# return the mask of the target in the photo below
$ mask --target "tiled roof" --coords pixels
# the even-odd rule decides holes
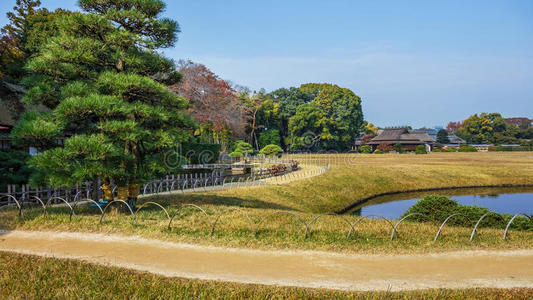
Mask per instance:
[[[368,143],[369,144],[391,143],[412,144],[430,144],[434,143],[433,139],[425,132],[410,131],[407,127],[403,128],[397,128],[385,129],[377,136]]]

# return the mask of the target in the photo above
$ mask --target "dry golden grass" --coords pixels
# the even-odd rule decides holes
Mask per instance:
[[[0,252],[0,298],[15,299],[403,299],[532,299],[533,289],[493,289],[487,288],[456,290],[443,289],[397,292],[350,292],[329,290],[271,286],[252,284],[243,284],[213,281],[193,280],[178,278],[171,278],[114,267],[103,266],[71,260],[63,260]]]
[[[241,202],[261,204],[259,207],[281,207],[306,212],[320,213],[340,210],[360,199],[385,192],[456,186],[517,185],[533,185],[533,153],[525,152],[510,153],[494,152],[485,153],[433,153],[426,155],[402,154],[353,154],[295,155],[290,157],[304,163],[323,164],[330,162],[331,170],[320,176],[277,186],[252,187],[238,188],[202,194],[208,199],[221,198]],[[176,195],[177,200],[192,199],[187,195]],[[195,194],[194,199],[201,198]]]
[[[432,242],[440,224],[431,223],[403,222],[398,228],[398,234],[394,240],[390,241],[392,226],[388,221],[365,219],[358,223],[351,237],[346,238],[350,228],[346,220],[352,223],[359,218],[352,216],[324,216],[311,225],[309,237],[305,238],[306,223],[310,222],[317,214],[296,212],[300,219],[291,215],[280,214],[266,217],[277,210],[249,208],[242,210],[230,206],[202,205],[213,221],[219,218],[212,236],[212,228],[206,216],[197,209],[189,207],[178,210],[172,200],[159,200],[168,209],[171,215],[178,215],[173,221],[171,229],[167,228],[169,222],[162,211],[153,206],[139,212],[138,217],[139,226],[135,226],[130,216],[126,214],[109,215],[106,222],[100,225],[96,207],[81,207],[78,217],[70,222],[67,208],[51,208],[49,218],[42,217],[42,211],[35,209],[26,211],[23,219],[18,218],[15,211],[0,213],[0,228],[7,230],[67,231],[80,232],[111,233],[125,235],[137,235],[147,238],[178,242],[225,247],[263,249],[294,249],[330,251],[344,253],[394,254],[431,253],[468,250],[504,250],[533,249],[533,232],[512,230],[507,240],[502,239],[503,229],[479,228],[473,243],[468,242],[473,226],[467,227],[446,226],[437,242]],[[261,220],[265,221],[258,227]],[[250,217],[250,221],[244,212]]]
[[[48,219],[43,218],[39,209],[27,211],[23,219],[17,219],[14,211],[0,213],[0,228],[8,229],[104,232],[141,235],[150,238],[231,247],[275,249],[306,249],[360,253],[418,253],[460,250],[495,249],[532,249],[533,232],[523,231],[513,231],[508,241],[502,241],[503,229],[482,229],[473,244],[468,241],[472,227],[446,227],[441,239],[436,243],[431,242],[438,228],[438,224],[405,222],[399,229],[399,239],[389,243],[391,228],[388,222],[376,220],[367,220],[358,224],[355,235],[347,240],[346,235],[349,229],[343,218],[356,218],[348,216],[326,216],[312,225],[312,237],[304,239],[305,226],[292,216],[280,215],[269,218],[257,236],[255,224],[276,210],[291,210],[296,213],[307,223],[319,213],[340,209],[359,199],[382,192],[438,187],[473,185],[533,184],[533,155],[528,153],[442,153],[426,155],[316,155],[309,157],[294,157],[305,163],[323,164],[329,160],[332,169],[323,175],[283,185],[241,188],[215,192],[178,195],[156,196],[142,200],[159,202],[169,209],[171,215],[177,213],[179,204],[194,203],[203,207],[215,218],[220,217],[213,237],[206,218],[200,211],[189,208],[184,209],[175,220],[171,230],[167,229],[168,221],[157,207],[149,207],[138,215],[140,226],[134,226],[128,215],[110,216],[108,222],[100,226],[96,208],[85,207],[79,212],[83,215],[70,223],[66,209],[55,208]],[[251,223],[238,208],[244,208],[252,219]]]

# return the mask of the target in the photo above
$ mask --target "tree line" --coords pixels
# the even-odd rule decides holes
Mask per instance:
[[[493,144],[497,145],[506,144],[512,144],[531,145],[531,139],[533,139],[533,131],[532,120],[525,118],[519,118],[507,119],[503,118],[501,114],[497,113],[483,113],[472,115],[463,121],[455,122],[450,122],[447,126],[446,131],[453,133],[462,138],[468,143],[473,144]]]
[[[264,154],[276,155],[283,151],[350,150],[356,136],[365,126],[360,97],[348,89],[332,84],[304,84],[298,87],[284,88],[268,93],[263,90],[254,91],[222,79],[202,64],[186,60],[175,62],[163,55],[161,50],[175,46],[180,32],[179,24],[174,20],[163,17],[165,5],[161,0],[126,1],[118,0],[79,0],[80,11],[41,9],[39,0],[17,0],[13,11],[8,13],[9,23],[1,29],[0,46],[0,81],[21,86],[26,90],[22,98],[8,104],[18,122],[10,132],[16,147],[36,147],[40,152],[29,159],[33,185],[61,186],[103,178],[106,198],[112,198],[110,183],[116,183],[121,199],[135,198],[138,185],[146,180],[170,172],[165,155],[179,144],[220,144],[224,152],[237,154],[257,152],[262,149]],[[27,104],[37,105],[40,110],[27,110]],[[179,157],[178,165],[186,162],[186,157]]]

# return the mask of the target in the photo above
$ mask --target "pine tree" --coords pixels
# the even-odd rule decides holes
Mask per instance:
[[[449,144],[450,142],[447,131],[443,129],[440,129],[437,134],[437,136],[436,141],[441,144]]]
[[[0,29],[0,78],[5,77],[10,77],[19,80],[24,74],[22,66],[29,54],[26,50],[25,47],[28,31],[28,20],[32,15],[36,14],[41,3],[39,0],[17,0],[12,12],[8,12],[6,15],[10,22]]]
[[[18,144],[38,146],[41,152],[30,160],[30,164],[40,171],[32,180],[33,184],[48,184],[54,186],[63,186],[101,178],[105,182],[103,189],[107,200],[113,199],[110,183],[114,182],[118,187],[117,199],[135,198],[138,190],[138,185],[148,179],[168,171],[163,154],[180,142],[190,139],[190,129],[196,126],[190,117],[184,113],[187,100],[169,91],[166,86],[178,82],[181,76],[176,70],[173,62],[159,54],[156,49],[170,47],[176,43],[179,26],[175,21],[159,17],[166,5],[160,0],[80,0],[81,12],[73,12],[56,18],[57,32],[26,65],[33,75],[24,79],[29,88],[24,100],[30,103],[42,103],[54,110],[50,113],[27,113],[12,132]],[[58,145],[57,141],[66,136],[63,146]]]

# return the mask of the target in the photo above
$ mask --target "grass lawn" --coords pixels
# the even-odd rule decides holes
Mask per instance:
[[[167,228],[168,220],[162,211],[154,205],[141,210],[138,215],[139,226],[134,226],[130,216],[123,214],[107,216],[108,221],[100,226],[98,211],[95,207],[79,207],[79,216],[70,223],[67,208],[51,208],[49,218],[44,218],[40,209],[25,210],[24,219],[17,218],[15,211],[0,211],[0,229],[104,232],[140,236],[165,240],[216,246],[270,249],[307,249],[354,253],[420,253],[462,250],[497,249],[533,249],[533,231],[511,231],[508,240],[502,240],[503,229],[480,228],[473,243],[468,242],[472,227],[445,227],[439,241],[434,243],[433,239],[440,224],[405,222],[398,228],[399,235],[394,241],[390,242],[391,224],[381,220],[365,220],[356,225],[354,234],[347,240],[346,235],[351,227],[345,221],[355,222],[356,216],[323,216],[311,226],[311,235],[305,240],[305,225],[315,217],[317,212],[323,212],[342,207],[360,198],[387,191],[434,187],[468,185],[533,184],[533,155],[526,153],[444,153],[426,155],[344,155],[337,157],[330,155],[316,155],[306,159],[330,161],[333,167],[327,173],[313,178],[278,186],[236,188],[231,190],[200,194],[155,196],[141,201],[156,201],[166,207],[171,215],[179,214],[173,221],[171,230]],[[191,207],[180,210],[178,206],[184,203],[194,203],[201,206],[210,214],[212,223],[218,218],[215,233],[211,235],[212,228],[206,216],[200,211]],[[283,214],[266,217],[277,210],[291,210],[302,219]],[[257,235],[257,224],[264,220]]]
[[[263,219],[275,210],[268,209],[245,209],[249,219],[243,211],[230,206],[200,204],[211,217],[212,222],[218,218],[215,233],[211,235],[212,228],[206,216],[200,211],[191,207],[186,207],[180,210],[175,206],[169,206],[175,202],[167,199],[158,201],[169,209],[170,215],[178,214],[172,223],[172,227],[168,229],[168,220],[162,211],[154,206],[141,210],[137,216],[139,225],[135,226],[130,215],[124,214],[109,215],[106,222],[100,225],[98,210],[93,207],[82,207],[73,221],[69,221],[69,210],[64,208],[51,208],[47,219],[42,214],[42,210],[34,209],[25,211],[23,219],[17,217],[16,211],[0,213],[0,228],[5,229],[112,233],[124,235],[136,235],[160,240],[226,247],[272,249],[296,249],[319,250],[348,253],[387,253],[391,254],[441,252],[446,251],[492,249],[506,250],[519,249],[533,249],[533,231],[521,231],[511,230],[507,241],[502,239],[503,229],[485,228],[478,229],[474,242],[468,242],[472,227],[462,227],[446,226],[437,242],[432,242],[440,224],[429,223],[403,222],[398,228],[398,236],[390,242],[392,226],[389,222],[381,220],[363,220],[355,226],[355,231],[349,239],[345,238],[351,227],[345,221],[354,222],[358,218],[353,216],[324,216],[310,226],[310,237],[305,238],[305,225],[296,217],[284,214],[274,215],[268,218]],[[306,223],[310,222],[317,214],[295,212]],[[256,234],[257,224],[264,219],[260,229]]]
[[[387,192],[431,188],[460,186],[509,185],[533,185],[533,152],[506,153],[502,152],[487,152],[485,153],[433,153],[426,155],[402,154],[368,154],[312,155],[308,156],[296,155],[287,157],[303,162],[320,163],[330,162],[331,170],[321,176],[274,187],[251,187],[213,192],[204,194],[206,198],[232,199],[255,206],[268,207],[283,207],[305,212],[321,213],[341,210],[356,201],[377,194]],[[177,200],[189,196],[175,196]]]
[[[500,298],[517,299],[530,299],[533,295],[533,289],[473,289],[457,290],[439,289],[399,292],[353,292],[258,285],[171,278],[114,267],[102,266],[71,260],[63,260],[0,252],[0,298],[15,299],[119,299],[274,299],[406,299],[496,299]]]
[[[502,240],[503,229],[480,228],[473,244],[469,239],[472,228],[447,226],[436,244],[432,241],[439,224],[404,222],[399,228],[399,234],[393,242],[389,241],[392,226],[384,220],[365,220],[358,224],[349,240],[345,237],[350,228],[344,219],[354,222],[355,216],[325,216],[312,225],[310,238],[305,238],[305,226],[296,217],[288,215],[276,215],[263,219],[277,210],[289,210],[297,214],[306,224],[319,213],[339,210],[358,200],[378,193],[436,187],[483,185],[533,184],[533,155],[528,153],[436,153],[428,155],[316,155],[309,157],[293,157],[305,162],[324,164],[329,161],[332,169],[323,175],[282,185],[238,188],[230,190],[180,195],[154,196],[141,201],[156,201],[166,207],[171,215],[178,214],[169,230],[165,214],[154,205],[141,210],[137,216],[140,225],[134,226],[130,216],[123,214],[110,214],[105,223],[100,226],[98,210],[94,207],[84,206],[77,209],[78,216],[70,223],[68,208],[50,208],[48,218],[43,217],[41,209],[24,210],[24,218],[18,218],[14,210],[0,210],[0,228],[6,230],[43,230],[111,233],[142,236],[148,238],[227,247],[274,249],[303,249],[350,253],[378,253],[397,254],[489,249],[494,250],[533,249],[533,231],[511,231],[507,241]],[[55,298],[116,298],[209,299],[214,297],[232,299],[301,299],[322,298],[351,299],[356,298],[387,299],[496,299],[500,298],[529,299],[533,296],[533,289],[500,289],[430,290],[388,293],[384,292],[350,292],[243,284],[171,278],[113,267],[101,266],[81,262],[4,253],[0,252],[0,298],[40,299]],[[218,218],[214,235],[207,217],[200,211],[191,207],[179,209],[179,204],[194,203],[204,208],[214,221]],[[264,224],[258,232],[256,226],[262,219]]]

